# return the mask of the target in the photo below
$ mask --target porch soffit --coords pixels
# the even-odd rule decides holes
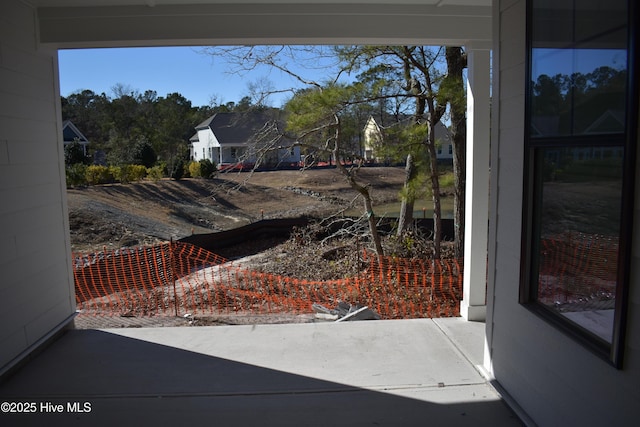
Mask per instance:
[[[463,45],[487,49],[491,47],[491,0],[403,0],[398,2],[353,0],[346,4],[332,0],[305,2],[286,0],[275,3],[264,0],[226,2],[206,0],[26,0],[37,8],[40,43],[59,48],[150,46],[195,45],[298,44],[388,44]]]

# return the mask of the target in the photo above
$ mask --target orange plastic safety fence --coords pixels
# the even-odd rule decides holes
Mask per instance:
[[[543,239],[541,243],[538,273],[539,277],[538,297],[543,303],[552,304],[560,304],[583,301],[590,299],[608,299],[614,294],[617,280],[617,269],[619,244],[618,239],[604,236],[579,233],[567,233],[553,238]]]
[[[363,254],[366,269],[356,277],[327,281],[300,280],[246,269],[193,245],[182,243],[168,243],[157,246],[98,253],[89,255],[74,255],[74,275],[78,308],[83,314],[147,316],[155,315],[224,314],[311,313],[313,303],[332,308],[342,301],[355,305],[368,306],[384,319],[459,316],[459,303],[462,297],[462,265],[456,260],[429,261],[400,259]]]

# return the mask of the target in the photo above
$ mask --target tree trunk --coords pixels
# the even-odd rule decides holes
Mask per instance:
[[[404,194],[402,198],[397,234],[398,237],[404,234],[413,225],[413,215],[415,200],[415,190],[413,181],[418,173],[415,166],[411,153],[408,153],[406,159],[404,190]],[[411,64],[409,58],[403,58],[403,64],[404,76],[406,84],[404,88],[409,94],[415,97],[415,110],[413,119],[415,125],[419,124],[425,112],[426,105],[420,82],[411,75]]]
[[[413,214],[415,199],[414,191],[411,187],[413,186],[412,180],[414,179],[416,174],[412,155],[408,154],[406,159],[405,176],[404,188],[405,190],[404,196],[402,200],[397,232],[397,237],[402,236],[405,232],[411,228],[413,220]]]
[[[438,261],[441,257],[441,208],[440,191],[435,143],[434,128],[436,127],[430,124],[429,135],[427,146],[429,157],[431,173],[431,185],[433,204],[433,241],[434,245],[433,252],[433,259]]]
[[[365,207],[367,214],[370,232],[376,251],[377,255],[381,257],[384,255],[384,251],[382,247],[380,235],[379,234],[377,228],[376,218],[373,209],[372,200],[367,189],[362,187],[366,192],[362,193]]]
[[[351,173],[338,161],[336,161],[337,169],[344,175],[351,187],[359,193],[364,198],[364,206],[368,221],[371,236],[376,252],[378,256],[383,256],[384,252],[379,234],[377,228],[376,218],[373,209],[373,201],[367,188],[357,183]]]
[[[336,126],[336,132],[334,140],[334,146],[332,152],[336,166],[339,171],[345,178],[351,187],[363,197],[365,212],[367,216],[371,236],[376,252],[379,257],[383,257],[384,253],[380,236],[377,229],[377,225],[375,215],[373,209],[373,202],[367,187],[359,184],[356,180],[352,172],[345,167],[340,161],[339,154],[340,156],[341,133],[340,120],[337,115],[334,114]]]
[[[466,120],[466,100],[464,94],[463,69],[466,68],[466,59],[461,47],[446,47],[447,72],[449,77],[455,79],[456,87],[450,101],[451,127],[453,150],[454,196],[454,228],[455,234],[454,249],[455,257],[461,259],[464,255],[464,240],[465,228],[464,224],[466,175],[466,135],[467,131]]]

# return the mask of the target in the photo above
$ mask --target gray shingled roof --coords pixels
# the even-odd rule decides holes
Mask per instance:
[[[248,144],[256,141],[256,135],[270,123],[274,120],[278,121],[279,129],[283,126],[276,113],[272,111],[267,111],[263,112],[229,113],[217,113],[196,126],[196,130],[200,130],[210,128],[217,138],[221,145],[239,146]],[[270,133],[271,137],[275,137],[276,133]]]

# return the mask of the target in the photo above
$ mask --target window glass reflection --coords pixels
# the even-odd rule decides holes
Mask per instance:
[[[624,133],[627,62],[626,0],[610,0],[606,2],[576,2],[572,0],[537,0],[533,12],[533,34],[531,55],[531,124],[530,135],[534,137],[619,133]]]
[[[620,133],[624,132],[625,118],[626,86],[626,64],[625,51],[615,50],[602,50],[532,49],[532,73],[533,77],[531,99],[532,116],[531,121],[531,135],[535,137]]]
[[[538,301],[552,310],[608,342],[612,341],[617,271],[619,225],[622,188],[622,165],[623,149],[618,147],[576,147],[557,149],[543,149],[538,151],[540,172],[542,177],[541,190],[538,278]]]

